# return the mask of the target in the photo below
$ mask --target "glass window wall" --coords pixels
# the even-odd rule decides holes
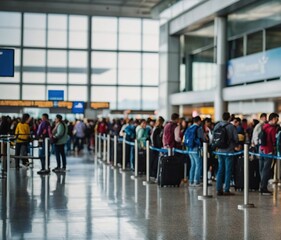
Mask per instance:
[[[0,33],[5,36],[0,39],[0,45],[17,46],[15,57],[15,78],[0,78],[0,87],[3,98],[11,99],[38,100],[46,100],[48,90],[65,90],[65,100],[74,101],[110,101],[110,109],[117,110],[131,109],[138,110],[155,109],[158,96],[157,88],[159,75],[158,68],[159,22],[147,19],[108,17],[93,17],[78,15],[56,14],[0,12]],[[88,95],[89,87],[91,91],[89,100]],[[89,37],[90,33],[92,41],[88,43]],[[7,84],[8,83],[21,83],[17,85]],[[23,54],[21,67],[21,51]],[[19,31],[23,28],[23,34]],[[89,76],[89,67],[91,72]]]

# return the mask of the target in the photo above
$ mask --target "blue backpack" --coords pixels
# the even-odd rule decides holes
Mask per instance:
[[[187,129],[184,135],[184,145],[189,148],[199,147],[201,146],[201,142],[197,135],[197,131],[199,127],[198,125],[194,124]]]

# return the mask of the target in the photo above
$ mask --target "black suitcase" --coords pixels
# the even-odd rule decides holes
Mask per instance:
[[[143,174],[147,173],[146,172],[146,150],[142,150],[142,149],[138,151],[138,173]]]
[[[259,166],[259,160],[256,158],[252,159],[254,160],[249,160],[249,190],[251,191],[255,191],[259,190],[260,181]],[[238,190],[243,190],[244,188],[244,159],[242,156],[237,158],[235,169],[235,189]]]
[[[161,187],[166,186],[177,186],[179,187],[184,175],[184,163],[180,157],[176,156],[164,156],[160,158],[159,167],[158,185]]]
[[[254,191],[260,190],[259,189],[260,185],[260,181],[259,164],[259,159],[255,157],[251,160],[250,158],[249,165],[249,190]]]
[[[235,190],[237,190],[242,191],[244,188],[244,158],[242,156],[238,156],[235,160],[234,158],[234,176]]]

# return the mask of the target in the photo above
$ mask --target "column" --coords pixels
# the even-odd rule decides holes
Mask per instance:
[[[217,62],[216,83],[216,89],[214,105],[215,111],[215,117],[214,122],[218,121],[222,119],[222,115],[226,108],[226,105],[223,99],[222,91],[225,86],[226,78],[226,51],[227,45],[226,47],[227,42],[226,37],[226,19],[223,17],[216,17],[215,20],[215,25],[216,47]]]
[[[169,36],[169,24],[167,23],[160,27],[160,42],[159,57],[160,55],[159,64],[159,95],[158,104],[159,102],[158,115],[164,116],[165,120],[170,119],[171,114],[174,112],[178,113],[178,106],[171,106],[169,96],[173,93],[179,92],[179,86],[180,82],[179,73],[180,61],[179,63],[180,55],[180,36]]]

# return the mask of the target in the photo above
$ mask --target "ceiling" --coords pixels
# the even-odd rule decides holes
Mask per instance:
[[[152,8],[161,3],[161,6],[164,3],[171,2],[171,0],[0,0],[0,10],[10,11],[33,12],[58,13],[81,14],[89,15],[106,16],[140,17],[149,18],[152,18],[151,12]]]

